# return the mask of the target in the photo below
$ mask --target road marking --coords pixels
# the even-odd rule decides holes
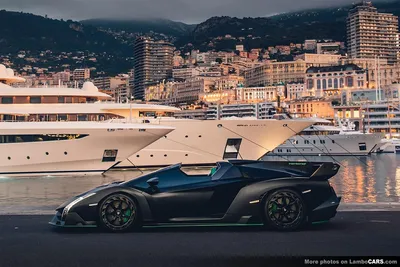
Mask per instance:
[[[370,222],[375,223],[390,223],[390,221],[375,220],[370,220]]]

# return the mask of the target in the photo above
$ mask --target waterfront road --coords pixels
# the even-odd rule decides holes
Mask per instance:
[[[269,257],[282,256],[400,256],[400,211],[341,211],[330,223],[312,226],[299,232],[285,233],[264,230],[260,227],[240,227],[150,228],[144,229],[140,232],[121,234],[104,233],[94,229],[59,231],[54,230],[47,222],[52,218],[48,215],[0,215],[0,267],[24,266],[37,267],[55,266],[60,267],[66,266],[70,267],[133,266],[141,267],[150,266],[249,266],[269,266]]]

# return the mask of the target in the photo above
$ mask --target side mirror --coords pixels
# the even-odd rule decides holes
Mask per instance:
[[[158,177],[153,177],[155,178],[152,178],[148,180],[147,181],[148,184],[152,187],[154,187],[158,185],[159,184],[159,180]]]

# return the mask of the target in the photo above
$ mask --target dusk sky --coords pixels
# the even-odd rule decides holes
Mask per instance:
[[[79,20],[93,18],[119,18],[123,19],[136,18],[163,18],[190,23],[199,23],[213,16],[219,16],[224,15],[242,17],[261,17],[286,12],[318,7],[339,6],[345,4],[351,4],[355,0],[249,0],[181,0],[1,0],[1,9],[27,12],[42,15],[47,15],[53,18],[58,18]]]

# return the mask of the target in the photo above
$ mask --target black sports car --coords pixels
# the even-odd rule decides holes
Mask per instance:
[[[281,230],[295,230],[307,222],[326,221],[335,216],[341,198],[336,195],[328,180],[338,172],[339,165],[331,163],[291,162],[236,161],[219,162],[209,175],[189,175],[182,170],[180,164],[168,167],[126,182],[117,182],[98,187],[71,199],[57,208],[57,213],[50,224],[62,227],[78,226],[83,227],[100,226],[115,232],[126,231],[137,227],[148,226],[178,224],[190,225],[209,224],[262,224]]]

